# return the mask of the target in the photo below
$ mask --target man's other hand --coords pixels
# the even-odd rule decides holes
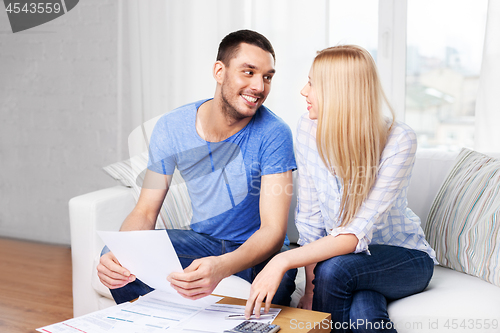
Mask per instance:
[[[210,295],[222,279],[226,277],[220,257],[211,256],[194,260],[182,273],[171,273],[167,278],[173,288],[181,295],[186,298],[195,300]]]

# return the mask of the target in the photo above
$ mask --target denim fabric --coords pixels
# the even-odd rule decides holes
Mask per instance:
[[[397,332],[387,313],[387,302],[393,300],[405,297],[422,291],[426,288],[433,274],[434,264],[428,254],[423,251],[388,245],[370,245],[369,250],[371,255],[363,253],[349,254],[331,258],[317,264],[315,269],[313,310],[331,313],[332,319],[332,332]]]
[[[242,244],[229,241],[217,239],[210,236],[198,233],[192,230],[186,230],[168,229],[168,234],[183,268],[187,267],[196,259],[211,256],[218,256],[235,250]],[[121,288],[110,290],[113,297],[117,304],[133,300],[155,289],[148,286],[141,281],[137,279]],[[273,304],[284,305],[289,305],[291,300],[291,295],[295,289],[295,284],[294,282],[297,270],[293,269],[286,273],[273,300]],[[235,274],[240,277],[251,283],[259,272],[263,269],[265,265],[272,257],[264,262]],[[284,245],[280,252],[288,250],[288,246]]]

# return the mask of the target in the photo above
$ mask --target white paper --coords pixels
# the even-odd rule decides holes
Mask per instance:
[[[182,272],[183,270],[177,255],[169,238],[168,233],[164,230],[144,230],[140,231],[123,231],[119,232],[105,231],[96,231],[104,242],[116,257],[122,266],[126,268],[140,280],[155,289],[167,291],[171,293],[176,293],[166,278],[171,272]]]
[[[192,300],[186,299],[176,293],[174,294],[164,292],[159,290],[155,290],[132,303],[125,303],[62,322],[37,329],[38,332],[47,333],[138,333],[175,332],[177,326],[181,326],[202,310],[214,304],[222,298],[214,296],[208,296],[198,300]]]
[[[224,298],[224,297],[217,296],[211,295],[195,300],[188,299],[181,296],[180,294],[176,293],[173,294],[171,293],[159,290],[154,291],[149,293],[145,295],[140,297],[139,300],[146,300],[152,298],[163,301],[166,301],[178,304],[187,305],[204,309],[216,303]]]
[[[58,323],[40,328],[37,329],[37,331],[45,333],[108,333],[112,331],[116,325],[115,321],[109,319],[108,317],[115,317],[122,309],[127,307],[129,303],[125,303],[113,307],[98,311],[79,317],[71,319]]]

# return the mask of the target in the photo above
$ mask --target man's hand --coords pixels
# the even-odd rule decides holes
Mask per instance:
[[[220,257],[211,256],[195,260],[181,273],[171,273],[167,278],[167,279],[175,290],[181,295],[186,298],[195,300],[210,295],[222,279],[230,275],[223,271]]]
[[[135,276],[131,274],[128,270],[122,267],[111,251],[101,256],[100,261],[97,267],[98,275],[100,280],[104,285],[110,289],[115,289],[120,288],[131,282],[135,281]]]

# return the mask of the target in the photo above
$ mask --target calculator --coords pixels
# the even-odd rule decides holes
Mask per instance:
[[[263,323],[249,321],[245,321],[229,330],[225,330],[224,333],[274,333],[280,331],[280,326],[278,325]]]

